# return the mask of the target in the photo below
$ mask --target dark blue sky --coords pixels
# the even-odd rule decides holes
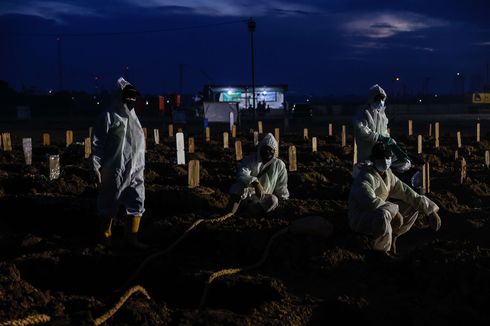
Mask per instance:
[[[95,90],[95,75],[100,76],[100,86],[110,89],[118,76],[122,75],[125,66],[129,65],[129,79],[144,93],[167,93],[179,90],[179,63],[184,65],[184,93],[195,93],[208,83],[231,85],[250,83],[250,40],[245,21],[253,16],[258,24],[255,36],[256,85],[289,84],[290,94],[326,95],[365,94],[370,84],[379,83],[389,91],[398,87],[393,78],[398,75],[408,91],[416,93],[425,90],[436,93],[451,93],[458,89],[457,72],[463,75],[467,91],[481,86],[486,79],[486,66],[490,61],[490,0],[415,0],[379,1],[357,0],[306,1],[207,0],[130,0],[110,1],[90,0],[68,1],[2,0],[0,4],[0,78],[18,89],[33,86],[42,91],[59,88],[57,35],[62,35],[61,44],[64,89]],[[164,30],[160,32],[143,31]]]

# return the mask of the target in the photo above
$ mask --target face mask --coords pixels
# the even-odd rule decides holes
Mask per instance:
[[[133,110],[135,107],[136,101],[131,100],[129,99],[125,99],[124,102],[129,110]]]
[[[272,159],[274,155],[274,151],[271,147],[267,146],[263,146],[260,151],[260,155],[262,162],[266,163]]]
[[[375,167],[378,171],[383,172],[390,168],[392,161],[392,160],[390,157],[389,159],[377,160],[375,160]]]
[[[375,102],[371,104],[371,108],[376,109],[381,109],[385,107],[385,100],[382,100]]]

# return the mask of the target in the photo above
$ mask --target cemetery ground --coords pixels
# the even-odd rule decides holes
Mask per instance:
[[[143,252],[125,250],[117,241],[111,250],[95,245],[97,219],[95,209],[97,190],[91,179],[89,158],[85,158],[83,141],[88,135],[88,124],[70,121],[51,128],[42,124],[27,130],[20,125],[2,126],[2,131],[11,133],[12,151],[0,150],[0,323],[42,314],[54,325],[83,325],[103,322],[99,318],[114,306],[126,290],[137,284],[145,288],[150,298],[137,291],[106,320],[107,325],[308,325],[323,325],[338,321],[371,324],[431,325],[454,324],[490,324],[490,175],[485,155],[490,146],[487,121],[481,122],[481,140],[477,142],[475,121],[440,122],[439,145],[436,149],[435,124],[413,122],[413,134],[408,135],[407,120],[390,126],[396,140],[406,146],[416,167],[400,176],[405,182],[428,161],[430,183],[427,195],[439,205],[442,227],[436,234],[421,221],[408,233],[398,239],[399,259],[381,260],[369,252],[368,237],[350,232],[347,223],[347,200],[350,188],[353,153],[352,127],[347,119],[345,145],[342,146],[341,122],[333,123],[331,137],[325,122],[291,122],[286,132],[283,122],[263,122],[264,133],[280,127],[280,158],[290,165],[289,146],[296,147],[297,170],[289,172],[290,199],[268,216],[248,217],[239,213],[220,223],[200,223],[171,250],[151,260],[135,274],[147,256],[169,248],[196,220],[220,217],[227,213],[230,198],[227,192],[236,174],[235,140],[241,141],[244,154],[254,151],[254,122],[243,123],[234,139],[229,133],[229,148],[224,150],[222,133],[228,126],[210,126],[210,142],[206,141],[201,125],[174,126],[174,134],[181,126],[185,134],[186,165],[177,165],[175,140],[159,122],[142,122],[148,129],[145,177],[146,209],[141,228],[141,240],[153,246],[151,250]],[[278,235],[268,248],[263,264],[256,268],[217,278],[208,288],[206,300],[202,301],[206,282],[212,273],[224,269],[253,265],[262,258],[272,236],[295,221],[310,215],[321,216],[333,225],[333,233],[327,238],[289,232]],[[199,187],[188,188],[188,160],[199,160]],[[48,155],[60,155],[60,178],[49,180]],[[32,137],[32,164],[26,166],[21,137]],[[123,238],[123,216],[114,225],[115,240]],[[64,130],[73,128],[74,143],[66,147]],[[195,153],[188,153],[188,136],[195,139]],[[42,145],[42,132],[51,134],[50,145]],[[153,129],[161,126],[159,144],[155,144]],[[312,137],[317,139],[317,152],[312,152]],[[456,133],[463,130],[459,149]],[[308,139],[304,138],[303,127],[308,127]],[[418,142],[419,133],[422,137],[421,155]]]

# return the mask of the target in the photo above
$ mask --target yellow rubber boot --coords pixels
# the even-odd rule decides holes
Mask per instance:
[[[110,218],[103,218],[101,221],[101,239],[100,241],[102,245],[109,247],[113,244],[111,243],[112,231],[112,223],[113,219],[109,217]]]
[[[137,237],[138,237],[139,228],[140,226],[141,216],[128,216],[128,218],[126,226],[126,242],[128,247],[135,249],[143,250],[148,249],[148,246],[138,241]]]

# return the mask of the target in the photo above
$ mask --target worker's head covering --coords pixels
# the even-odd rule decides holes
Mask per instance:
[[[120,108],[122,107],[123,103],[123,99],[129,97],[133,98],[139,96],[140,96],[140,94],[132,84],[127,81],[122,77],[120,77],[117,81],[112,95],[113,97],[113,102],[115,107]]]
[[[384,159],[392,156],[392,152],[389,146],[382,142],[377,142],[373,147],[371,152],[371,156],[370,157],[371,161],[379,160],[383,160]]]
[[[368,101],[369,103],[373,103],[375,100],[376,96],[380,95],[384,96],[384,99],[386,99],[387,95],[385,91],[377,84],[375,84],[369,89],[368,96]]]
[[[275,152],[277,152],[278,144],[274,137],[271,133],[267,133],[264,137],[259,143],[258,145],[258,149],[260,152],[260,149],[264,146],[268,146],[274,149]]]

